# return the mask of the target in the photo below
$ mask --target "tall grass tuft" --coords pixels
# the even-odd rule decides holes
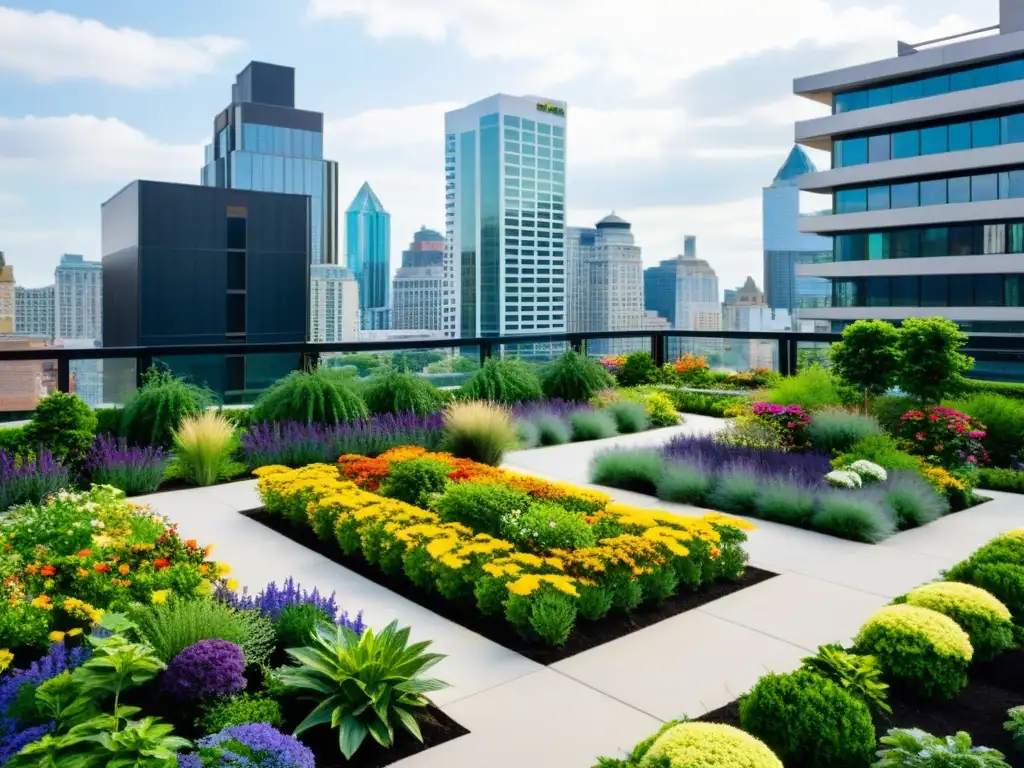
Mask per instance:
[[[237,442],[233,426],[222,416],[213,411],[206,411],[199,416],[185,418],[174,437],[174,458],[172,474],[194,485],[209,486],[221,479],[232,475],[236,467],[231,458]]]
[[[560,445],[570,442],[572,438],[572,430],[567,420],[555,414],[540,415],[532,421],[538,430],[539,445],[546,446]]]
[[[438,389],[427,380],[410,373],[391,372],[385,375],[371,378],[363,388],[361,393],[370,414],[379,415],[390,413],[413,413],[421,416],[440,411],[442,407],[442,397]]]
[[[633,450],[611,449],[598,453],[593,460],[591,470],[591,481],[598,484],[649,494],[653,494],[661,477],[663,462],[660,452],[656,450]]]
[[[612,378],[598,362],[570,349],[548,366],[542,378],[542,385],[545,396],[552,398],[559,398],[567,401],[584,402],[588,401],[602,390],[612,385]]]
[[[950,505],[946,496],[937,492],[933,486],[916,472],[904,470],[890,471],[887,480],[877,487],[885,493],[886,502],[895,514],[898,527],[902,529],[917,527],[931,522],[949,513]]]
[[[823,491],[818,498],[818,507],[812,519],[812,524],[816,530],[848,539],[870,543],[881,541],[894,533],[896,528],[894,514],[885,502],[884,496],[864,490],[853,492],[842,490]]]
[[[572,431],[573,439],[577,441],[586,441],[614,437],[618,432],[614,417],[607,412],[591,410],[580,410],[570,415],[569,420]]]
[[[734,468],[728,468],[718,475],[714,488],[709,497],[709,504],[719,510],[735,514],[750,514],[754,512],[760,481],[756,471],[738,466]]]
[[[190,645],[205,639],[220,639],[241,645],[245,635],[246,627],[232,608],[219,601],[172,599],[171,602],[140,607],[132,612],[132,619],[139,628],[140,635],[151,645],[162,660],[168,661]]]
[[[762,482],[754,501],[754,508],[759,517],[798,527],[808,527],[814,514],[815,502],[814,491],[794,480],[782,478]]]
[[[173,445],[174,434],[184,418],[198,415],[214,403],[213,393],[167,371],[153,367],[144,374],[143,385],[130,396],[123,410],[120,434],[127,438],[129,444],[159,446],[167,449]]]
[[[882,434],[882,428],[873,417],[840,409],[827,409],[815,413],[808,428],[808,434],[813,448],[826,454],[840,454],[848,451],[863,438]]]
[[[608,405],[606,410],[615,420],[619,432],[623,434],[639,433],[647,430],[650,426],[650,420],[642,403],[625,400],[615,400]]]
[[[532,421],[520,419],[516,421],[516,426],[520,449],[527,449],[537,447],[540,443],[540,435],[537,427]]]
[[[542,395],[540,379],[528,364],[517,358],[502,359],[493,357],[486,360],[482,368],[471,376],[462,387],[462,392],[468,399],[487,400],[511,405],[540,399]]]
[[[275,383],[260,396],[251,408],[251,422],[256,423],[262,422],[289,421],[329,425],[367,417],[368,410],[361,396],[353,390],[349,382],[335,373],[320,368],[309,372],[295,371]]]
[[[445,449],[457,457],[470,459],[493,466],[500,464],[506,452],[517,448],[519,440],[516,426],[507,408],[484,402],[475,401],[450,404],[445,412],[443,442]]]
[[[656,489],[656,494],[659,499],[682,504],[700,505],[705,503],[714,483],[714,477],[712,473],[697,463],[667,463],[662,470]]]

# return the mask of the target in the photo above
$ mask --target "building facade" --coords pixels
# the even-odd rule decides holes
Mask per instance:
[[[360,323],[362,329],[387,329],[387,312],[390,302],[390,216],[368,183],[364,183],[345,212],[346,248],[346,260],[359,286]]]
[[[1001,0],[998,34],[947,41],[941,46],[920,47],[899,43],[897,57],[796,79],[794,93],[831,107],[831,115],[795,123],[796,142],[832,153],[832,168],[800,177],[799,188],[829,197],[831,214],[802,217],[800,231],[833,238],[833,260],[797,266],[797,275],[827,278],[831,284],[831,306],[802,311],[800,316],[828,321],[836,332],[855,319],[876,318],[897,321],[907,317],[941,315],[955,321],[969,334],[1024,334],[1024,100],[1024,6],[1017,0]],[[992,375],[1000,373],[980,359],[976,370]]]
[[[15,286],[15,335],[48,339],[52,340],[55,336],[55,285],[38,288],[29,288],[21,286]]]
[[[499,94],[446,114],[446,236],[445,301],[445,332],[464,337],[564,332],[566,325],[565,227],[566,149],[566,103],[534,96],[520,97]]]
[[[794,326],[789,310],[771,308],[766,301],[766,296],[749,275],[744,284],[733,291],[727,291],[728,295],[722,306],[722,330],[744,332],[792,331]],[[751,339],[747,341],[728,339],[723,342],[724,349],[723,364],[736,370],[767,369],[778,370],[779,360],[778,344],[774,341]]]
[[[803,175],[817,172],[817,168],[800,145],[795,145],[770,186],[764,188],[762,194],[763,220],[764,294],[769,307],[797,316],[801,310],[828,307],[831,302],[831,286],[828,280],[818,277],[796,275],[796,265],[832,262],[832,243],[829,238],[800,232],[800,191],[797,180]],[[807,330],[815,330],[814,321],[807,321]],[[828,331],[827,322],[825,326],[817,329]]]
[[[14,335],[16,324],[15,316],[16,312],[15,281],[13,266],[6,264],[4,254],[0,251],[0,336]]]
[[[394,330],[423,329],[440,332],[442,328],[442,300],[443,266],[423,266],[421,267],[400,267],[395,274],[392,285],[391,325]]]
[[[359,341],[359,294],[358,285],[349,269],[338,265],[321,264],[310,266],[310,297],[311,317],[310,340],[318,343],[351,342]]]
[[[586,308],[584,303],[586,292],[584,276],[584,253],[593,247],[597,237],[597,230],[593,228],[566,227],[565,234],[566,284],[566,331],[571,332],[581,332],[586,330]]]
[[[55,271],[55,336],[59,338],[92,340],[99,344],[103,341],[102,301],[103,287],[101,261],[86,261],[83,256],[75,254],[63,254]]]
[[[134,181],[102,205],[103,280],[103,336],[106,346],[168,346],[247,342],[300,342],[307,339],[310,230],[310,196],[147,181]],[[169,367],[207,385],[229,402],[245,401],[297,366],[294,355],[265,354],[246,356],[173,355],[162,359]],[[123,372],[113,371],[105,377],[106,399],[116,403],[126,382],[113,380]]]
[[[409,248],[402,252],[401,266],[406,268],[421,267],[443,267],[445,243],[445,237],[439,232],[422,226],[415,234]]]
[[[721,308],[718,278],[713,268],[704,260],[684,254],[675,258],[662,261],[658,266],[646,268],[643,275],[644,308],[656,312],[669,321],[674,330],[721,330]]]

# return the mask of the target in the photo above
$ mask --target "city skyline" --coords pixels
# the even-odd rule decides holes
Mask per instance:
[[[765,13],[763,29],[779,30],[779,35],[734,35],[726,23],[740,1],[674,14],[708,44],[687,53],[660,34],[626,58],[608,55],[626,45],[604,31],[592,40],[601,13],[582,15],[587,24],[565,24],[557,61],[579,61],[556,82],[547,74],[536,44],[515,40],[480,47],[467,41],[492,39],[474,25],[497,18],[493,6],[484,2],[478,19],[460,19],[452,3],[435,3],[417,29],[402,25],[385,1],[366,6],[317,0],[290,8],[271,0],[256,0],[242,19],[224,9],[187,0],[174,12],[113,0],[89,19],[70,16],[76,5],[66,0],[0,6],[0,24],[7,53],[0,60],[0,78],[6,94],[0,125],[0,219],[1,245],[25,287],[45,286],[61,252],[75,252],[99,259],[99,205],[133,177],[194,183],[211,117],[224,107],[224,85],[252,58],[297,69],[296,103],[325,112],[324,155],[339,162],[339,188],[353,189],[366,180],[388,204],[396,233],[442,224],[440,142],[444,112],[495,93],[546,93],[571,105],[574,126],[573,173],[577,183],[567,193],[567,225],[588,225],[614,209],[632,223],[648,267],[679,252],[683,233],[693,232],[726,286],[760,271],[760,192],[791,145],[793,117],[822,114],[789,94],[792,77],[892,55],[894,37],[916,41],[989,24],[997,17],[995,0],[980,2],[956,16],[957,2],[909,0],[896,11],[875,0],[798,0],[793,8],[806,22],[789,24],[787,14]],[[322,62],[328,50],[341,67],[375,63],[358,83],[339,82]],[[642,2],[634,24],[649,20],[656,4]],[[69,29],[76,41],[72,51],[56,44]],[[402,241],[395,239],[389,256],[396,269]],[[139,38],[137,47],[120,44],[129,31]],[[552,12],[559,17],[579,11],[569,4]],[[58,222],[46,214],[56,207],[63,213]],[[715,48],[727,36],[729,52]]]

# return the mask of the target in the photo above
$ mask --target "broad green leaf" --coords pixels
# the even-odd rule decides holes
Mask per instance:
[[[339,728],[339,748],[346,759],[350,759],[362,744],[366,737],[368,730],[365,724],[358,720],[347,715],[341,722]]]

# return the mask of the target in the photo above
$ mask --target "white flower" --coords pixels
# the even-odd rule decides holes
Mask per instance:
[[[555,528],[556,526],[556,522],[554,521],[550,521],[549,523],[549,527],[551,528]]]
[[[872,462],[865,460],[858,460],[849,466],[848,470],[855,473],[865,482],[869,483],[886,481],[887,477],[887,473],[884,468]]]
[[[840,470],[834,470],[825,475],[824,479],[830,485],[834,487],[851,489],[862,487],[862,482],[861,477],[855,472]]]

